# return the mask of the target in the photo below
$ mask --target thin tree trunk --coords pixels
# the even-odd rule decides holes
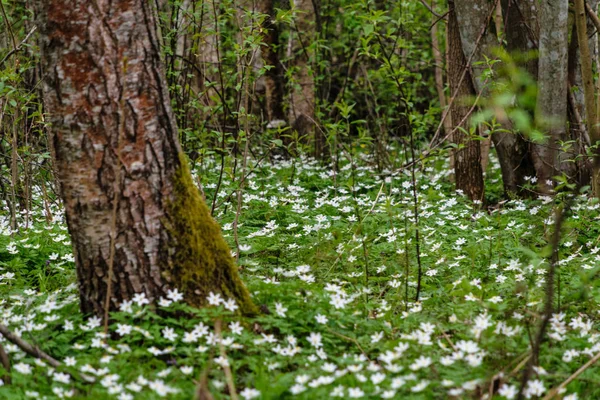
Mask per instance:
[[[571,40],[569,48],[569,68],[568,77],[570,88],[570,110],[569,114],[570,128],[570,139],[573,140],[573,154],[571,158],[581,154],[585,156],[586,150],[586,145],[589,146],[589,133],[584,122],[586,113],[585,106],[585,100],[581,70],[581,58],[579,48],[575,20],[570,21],[572,26]],[[575,169],[574,175],[577,177],[574,180],[582,186],[590,184],[590,180],[592,173],[592,161],[586,157],[582,157],[575,163],[569,163],[566,165],[573,165]],[[598,38],[597,29],[588,11],[588,22],[587,26],[588,32],[593,32],[593,34],[588,36],[588,40],[592,63],[596,65],[596,69],[598,69]],[[590,10],[597,10],[598,4],[598,0],[587,0],[586,2]]]
[[[484,196],[484,186],[480,147],[479,141],[472,140],[465,131],[469,132],[470,123],[467,117],[471,107],[465,106],[463,100],[476,94],[470,75],[461,81],[464,70],[467,66],[467,61],[462,50],[458,23],[452,2],[450,2],[450,11],[448,15],[448,63],[447,67],[449,84],[451,93],[456,94],[458,100],[451,106],[451,119],[456,125],[466,119],[466,121],[456,129],[452,139],[459,147],[454,153],[454,165],[456,188],[463,191],[471,200],[482,201]]]
[[[138,293],[144,293],[151,302],[156,300],[175,287],[184,291],[186,300],[193,305],[203,305],[210,290],[235,299],[243,312],[254,312],[255,308],[239,277],[229,250],[192,180],[181,151],[162,64],[154,14],[149,3],[144,0],[70,0],[41,0],[37,1],[43,65],[46,76],[44,100],[51,124],[55,163],[76,261],[82,312],[102,315],[107,309],[113,309]]]
[[[584,94],[587,127],[593,147],[600,141],[600,131],[597,106],[592,65],[592,60],[589,46],[587,32],[587,17],[584,0],[574,0],[575,10],[575,18],[578,42],[580,50],[581,68],[582,81]],[[595,196],[600,198],[600,151],[596,148],[593,153],[595,153],[592,177],[592,185]]]
[[[482,75],[487,66],[481,64],[485,62],[485,56],[491,57],[493,48],[498,46],[498,40],[493,30],[494,26],[492,19],[498,2],[485,0],[455,0],[455,6],[463,51],[466,58],[471,60],[472,78],[476,91],[484,97],[488,96],[489,90]],[[508,196],[523,194],[523,186],[526,182],[525,177],[534,176],[535,172],[530,156],[528,144],[520,134],[511,132],[512,128],[511,122],[507,120],[502,122],[506,131],[494,132],[492,138],[500,163],[505,191]]]
[[[566,163],[569,157],[567,153],[559,151],[560,142],[567,139],[566,123],[567,119],[568,89],[568,32],[568,0],[547,0],[540,3],[540,19],[538,86],[538,92],[536,108],[536,125],[543,129],[547,139],[544,143],[538,143],[532,146],[532,155],[538,180],[538,190],[544,194],[550,194],[553,190],[552,178],[559,173],[562,163]]]
[[[315,36],[315,24],[316,14],[312,0],[293,0],[294,8],[297,12],[295,20],[294,31],[290,36],[288,51],[292,61],[294,81],[292,85],[289,101],[289,121],[293,129],[297,131],[299,135],[314,139],[315,155],[320,156],[324,149],[324,142],[321,134],[317,132],[314,125],[315,111],[315,90],[314,73],[311,63],[313,61],[311,45]]]
[[[265,31],[263,38],[264,45],[261,49],[261,53],[265,64],[270,67],[266,71],[264,75],[265,85],[265,92],[267,115],[268,120],[271,125],[281,125],[285,120],[285,116],[283,108],[283,95],[284,91],[282,66],[278,56],[279,38],[279,31],[275,22],[274,17],[275,13],[272,0],[259,0],[258,4],[260,13],[267,15],[262,24]]]

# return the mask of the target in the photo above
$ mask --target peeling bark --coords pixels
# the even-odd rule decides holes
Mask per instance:
[[[181,187],[189,172],[182,156],[162,63],[153,11],[145,0],[41,0],[37,3],[41,33],[42,63],[47,76],[44,89],[44,100],[51,124],[54,159],[75,255],[82,312],[102,315],[107,294],[109,262],[111,249],[111,226],[114,217],[114,270],[109,308],[113,309],[137,293],[144,293],[152,302],[165,294],[175,286],[186,291],[186,299],[193,305],[203,305],[208,291],[219,291],[236,298],[245,313],[255,309],[237,275],[237,271],[215,221],[210,218],[197,190]],[[198,209],[198,217],[184,219],[175,206],[185,201]],[[190,227],[186,233],[200,249],[190,247],[191,240],[172,228],[183,226]],[[182,270],[184,264],[193,271]],[[113,205],[116,200],[116,211],[113,215]],[[196,280],[201,275],[205,281]]]

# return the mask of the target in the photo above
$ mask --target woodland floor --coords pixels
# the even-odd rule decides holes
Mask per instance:
[[[161,317],[146,305],[142,295],[116,313],[107,338],[98,318],[84,319],[79,313],[72,251],[59,206],[53,208],[54,221],[48,226],[41,203],[29,218],[21,214],[21,230],[11,236],[7,214],[4,218],[0,238],[0,312],[2,323],[64,364],[55,370],[2,339],[12,363],[11,382],[0,387],[0,398],[192,399],[203,375],[207,377],[204,386],[216,399],[233,398],[231,384],[240,398],[280,399],[363,398],[515,398],[543,312],[545,280],[554,222],[553,207],[559,200],[545,199],[507,201],[489,209],[473,204],[453,191],[447,167],[435,164],[417,173],[419,239],[417,243],[413,186],[409,173],[377,172],[368,158],[358,156],[356,165],[342,161],[339,173],[308,158],[262,162],[248,179],[244,192],[239,229],[241,275],[264,313],[253,319],[242,318],[230,311],[236,304],[215,294],[208,300],[215,305],[199,310],[189,309],[175,292],[161,302]],[[559,311],[550,322],[536,369],[524,391],[527,398],[543,397],[600,352],[599,316],[600,286],[599,202],[582,195],[574,202],[561,236],[556,301]],[[591,366],[565,387],[564,400],[600,398],[600,364]],[[227,177],[217,196],[216,217],[232,247],[235,206],[226,201],[237,186]],[[219,174],[216,165],[199,170],[204,192],[211,203]],[[499,167],[492,161],[487,178],[489,203],[500,199]],[[419,261],[422,271],[420,302],[416,302]],[[183,310],[194,318],[177,318]],[[87,383],[80,374],[95,378]]]

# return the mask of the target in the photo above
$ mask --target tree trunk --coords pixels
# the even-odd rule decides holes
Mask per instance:
[[[210,290],[235,299],[243,312],[252,313],[255,308],[240,278],[228,248],[191,178],[186,162],[182,156],[162,63],[153,10],[146,0],[71,0],[38,0],[43,68],[46,73],[44,102],[50,118],[56,168],[76,261],[82,312],[100,314],[114,308],[137,293],[144,293],[152,302],[176,287],[184,291],[186,300],[193,305],[203,305]]]
[[[566,164],[569,155],[563,151],[559,151],[560,141],[566,141],[567,137],[566,127],[568,92],[568,38],[569,34],[568,25],[568,0],[547,0],[540,3],[540,19],[538,86],[538,92],[536,108],[536,125],[543,130],[547,138],[545,142],[532,145],[532,155],[538,179],[538,190],[545,195],[553,191],[552,179],[560,171],[562,162]]]
[[[576,25],[574,20],[571,21],[572,27],[571,40],[569,48],[569,67],[568,77],[570,88],[569,94],[570,108],[569,116],[570,136],[571,140],[574,140],[573,147],[573,151],[574,155],[585,155],[586,149],[590,144],[589,133],[584,121],[586,114],[582,75],[581,72],[581,57],[578,43]],[[582,157],[574,164],[576,178],[573,180],[581,186],[589,185],[592,173],[592,160],[586,157]],[[593,22],[588,16],[587,30],[594,33],[588,36],[588,43],[593,65],[598,69],[598,36],[596,27]],[[589,0],[585,2],[590,6],[590,10],[597,10],[598,6],[598,0]]]
[[[314,137],[315,155],[320,156],[324,149],[324,141],[321,134],[317,132],[314,125],[315,111],[315,92],[314,73],[311,63],[313,61],[311,45],[314,39],[316,13],[311,0],[293,0],[294,8],[296,10],[294,31],[290,36],[288,52],[292,59],[293,79],[290,97],[289,121],[292,127],[299,135],[308,138]]]
[[[450,2],[450,11],[448,15],[448,63],[447,67],[450,92],[457,97],[451,108],[451,121],[458,127],[452,137],[452,141],[460,147],[454,151],[454,165],[456,188],[463,191],[471,200],[483,201],[484,193],[484,186],[480,147],[480,142],[472,139],[463,130],[469,131],[470,126],[468,114],[471,108],[464,104],[464,99],[475,95],[475,90],[469,72],[464,79],[460,80],[467,65],[467,61],[461,47],[460,33],[453,5]]]
[[[595,90],[591,55],[587,32],[587,14],[584,0],[574,0],[575,12],[575,19],[577,31],[577,38],[580,51],[581,70],[583,90],[584,94],[587,130],[590,136],[592,146],[596,146],[600,140],[600,130]],[[594,150],[595,157],[594,157],[592,177],[592,185],[595,196],[600,198],[600,152],[596,147]]]
[[[484,97],[488,96],[489,92],[482,75],[487,66],[479,64],[485,61],[484,55],[491,57],[493,48],[498,45],[497,37],[491,29],[493,25],[492,20],[495,10],[496,2],[485,0],[455,0],[455,7],[461,38],[462,48],[466,59],[471,61],[472,75],[473,81],[476,91]],[[522,187],[526,183],[525,176],[535,176],[535,171],[530,157],[528,144],[520,134],[511,132],[512,128],[510,121],[502,121],[504,130],[509,132],[493,132],[492,139],[500,162],[505,192],[510,196],[524,193]]]
[[[201,12],[201,17],[198,23],[200,27],[199,32],[199,42],[197,60],[202,72],[198,79],[197,85],[199,89],[204,95],[204,103],[206,107],[214,107],[223,102],[219,97],[219,93],[223,94],[224,88],[223,81],[225,78],[221,76],[219,55],[221,51],[220,47],[219,28],[218,24],[220,0],[204,0],[200,2]],[[217,121],[216,126],[224,125],[220,128],[224,129],[225,121]]]
[[[285,120],[285,115],[283,109],[283,94],[284,92],[282,67],[278,56],[279,34],[274,18],[274,9],[272,0],[261,0],[258,2],[259,12],[266,15],[262,25],[265,31],[263,38],[264,45],[261,49],[261,54],[265,64],[270,67],[266,71],[264,75],[265,85],[265,94],[267,114],[268,121],[271,126],[281,125]]]

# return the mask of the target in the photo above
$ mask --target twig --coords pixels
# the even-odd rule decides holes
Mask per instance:
[[[531,353],[528,352],[526,357],[509,373],[509,376],[514,376],[528,361],[531,357]]]
[[[445,16],[441,15],[435,11],[431,5],[427,4],[428,3],[424,0],[420,0],[420,3],[424,5],[429,11],[429,12],[435,16],[440,19],[443,19],[444,17]]]
[[[36,31],[37,27],[38,26],[33,26],[33,27],[23,40],[15,47],[6,54],[0,62],[0,67],[7,61],[9,57],[10,57],[14,54],[19,52],[22,48],[23,46],[28,40],[32,34]]]
[[[4,384],[10,384],[11,382],[11,378],[10,373],[11,369],[10,360],[2,344],[0,344],[0,362],[5,370],[7,375],[3,376],[3,380]]]
[[[575,379],[587,369],[595,363],[600,359],[600,353],[598,353],[586,363],[582,366],[557,387],[549,391],[548,394],[541,400],[547,400],[551,399],[557,395],[560,391],[562,389]]]
[[[232,372],[230,368],[228,363],[223,363],[223,369],[225,374],[231,400],[239,400],[236,390]],[[222,340],[221,329],[221,321],[220,319],[215,322],[215,333],[218,339],[218,343],[219,347],[220,355],[224,360],[227,360],[227,356],[225,350]]]
[[[561,208],[555,211],[555,229],[552,238],[551,244],[552,250],[550,266],[547,272],[546,281],[546,295],[543,318],[534,343],[527,367],[524,371],[517,398],[520,400],[524,397],[524,391],[534,367],[539,361],[539,356],[543,339],[554,309],[554,280],[558,266],[558,256],[560,237],[560,233],[565,217],[566,209],[570,206],[570,201]]]
[[[438,326],[438,327],[442,333],[443,336],[450,345],[454,352],[458,351],[458,350],[455,346],[451,339],[445,331],[443,330]]]
[[[596,29],[600,31],[600,19],[596,13],[592,8],[586,0],[585,5],[585,6],[587,13],[590,18],[591,22],[593,23],[596,28]]]
[[[0,2],[0,9],[8,31],[9,31],[12,40],[13,48],[13,50],[17,48],[15,36],[13,31],[3,4],[4,3]]]
[[[330,329],[327,329],[327,331],[341,338],[354,343],[359,349],[363,355],[369,359],[368,355],[360,345],[357,339],[341,334]]]

